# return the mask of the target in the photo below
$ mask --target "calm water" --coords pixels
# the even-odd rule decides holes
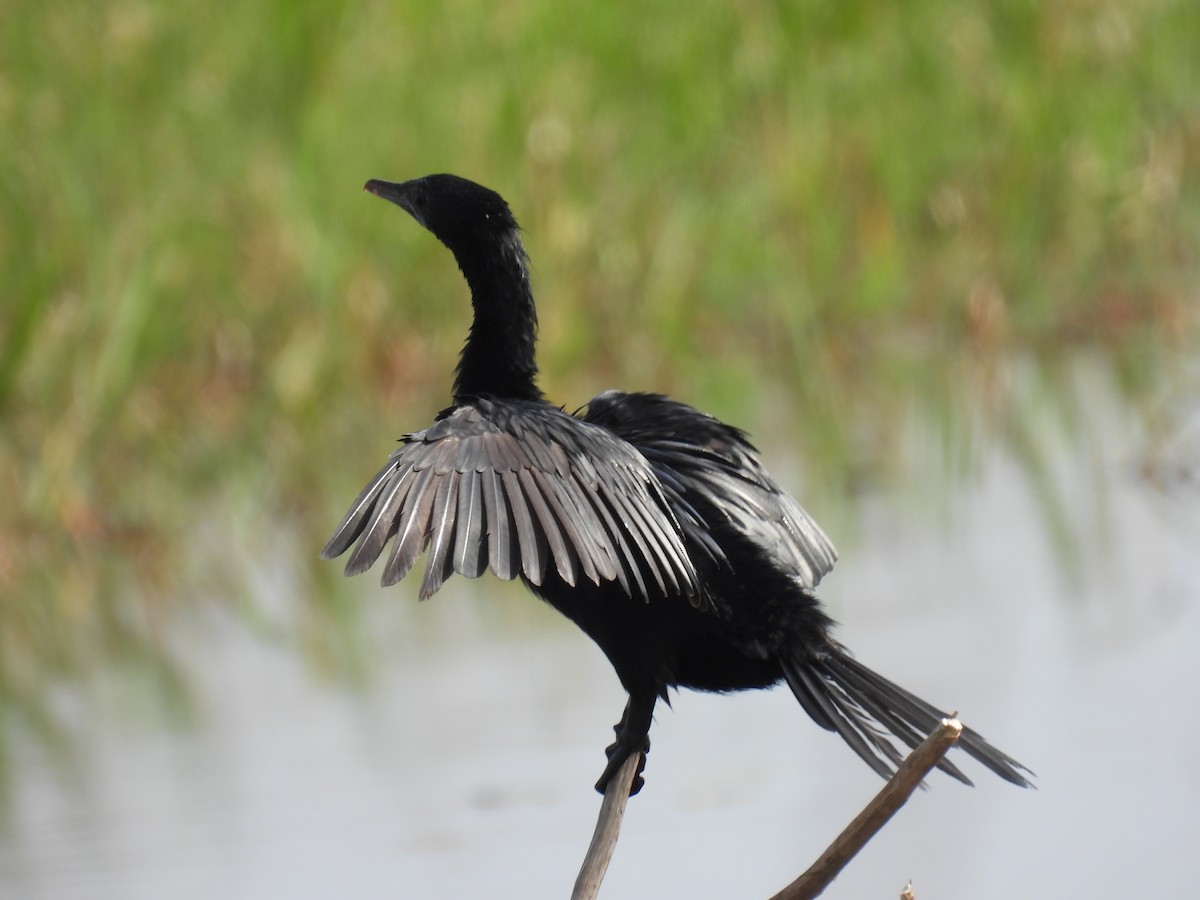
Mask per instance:
[[[568,895],[600,802],[591,789],[624,699],[606,663],[585,638],[516,590],[460,580],[457,587],[420,606],[407,586],[384,595],[363,579],[361,600],[377,619],[376,642],[393,649],[360,691],[320,679],[293,651],[215,613],[198,614],[176,641],[198,698],[193,725],[173,727],[139,709],[144,692],[113,677],[61,698],[85,736],[76,766],[55,765],[34,745],[18,747],[8,825],[0,835],[0,896],[36,898],[562,897]],[[1200,673],[1200,496],[1194,484],[1157,489],[1137,478],[1137,435],[1113,422],[1104,441],[1058,454],[1053,471],[1076,555],[1067,567],[1048,535],[1044,508],[1021,469],[997,449],[943,510],[932,514],[909,493],[863,500],[860,531],[822,589],[859,658],[937,703],[959,708],[962,718],[1038,772],[1039,791],[1015,790],[967,762],[974,791],[939,776],[872,843],[825,896],[893,898],[910,877],[920,898],[1170,897],[1194,894],[1193,852],[1200,798],[1200,735],[1194,696]],[[806,868],[880,784],[837,739],[812,726],[786,691],[723,697],[684,694],[657,715],[645,792],[631,802],[605,897],[764,897]],[[287,590],[277,589],[273,611],[284,623],[294,614]]]

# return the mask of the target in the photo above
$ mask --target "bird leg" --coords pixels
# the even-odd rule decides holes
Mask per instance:
[[[614,727],[616,741],[605,749],[609,761],[595,787],[603,795],[609,782],[632,754],[639,753],[641,758],[630,792],[630,796],[637,794],[645,783],[642,774],[650,747],[649,732],[656,698],[652,695],[648,700],[631,695],[621,719]]]

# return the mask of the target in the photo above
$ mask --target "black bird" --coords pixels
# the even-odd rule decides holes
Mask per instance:
[[[502,196],[468,180],[443,173],[397,184],[372,179],[364,189],[400,206],[451,250],[470,288],[474,317],[457,369],[452,402],[428,429],[408,434],[352,505],[321,555],[331,559],[353,547],[345,572],[351,576],[367,570],[395,538],[381,575],[385,587],[402,579],[426,551],[420,598],[432,596],[453,572],[476,578],[489,569],[502,579],[520,578],[531,590],[577,624],[607,655],[629,696],[597,788],[601,791],[631,753],[645,754],[655,704],[674,686],[719,692],[770,687],[784,680],[814,722],[838,734],[873,770],[886,777],[903,758],[894,741],[913,748],[946,714],[860,664],[830,634],[832,624],[812,592],[837,559],[833,545],[809,515],[768,475],[746,433],[662,395],[605,391],[574,416],[547,402],[535,382],[536,311],[519,227]],[[1026,787],[1028,769],[965,728],[957,746],[1007,781]],[[960,769],[943,759],[941,769],[970,785]]]

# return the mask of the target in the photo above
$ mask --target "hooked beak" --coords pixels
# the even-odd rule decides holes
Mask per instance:
[[[424,218],[418,211],[411,198],[412,182],[395,183],[375,179],[371,179],[364,186],[364,190],[399,206],[411,215],[420,225],[425,226]]]

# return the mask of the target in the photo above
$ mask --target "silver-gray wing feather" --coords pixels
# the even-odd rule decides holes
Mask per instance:
[[[572,587],[581,579],[618,582],[628,596],[649,600],[664,595],[699,596],[696,571],[684,545],[683,531],[648,461],[634,448],[605,429],[589,424],[544,403],[478,401],[448,410],[427,430],[407,435],[387,463],[357,497],[321,554],[331,559],[353,548],[345,568],[348,575],[363,573],[380,557],[389,541],[396,539],[381,576],[386,586],[408,575],[423,552],[428,557],[419,595],[423,599],[435,593],[453,572],[476,578],[489,569],[503,580],[520,576],[539,587],[552,573]]]

